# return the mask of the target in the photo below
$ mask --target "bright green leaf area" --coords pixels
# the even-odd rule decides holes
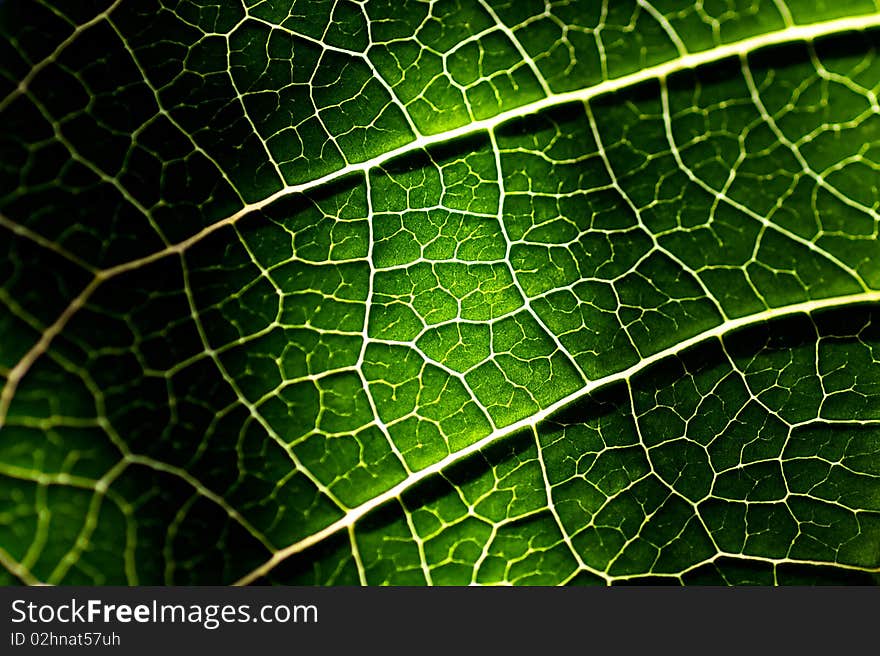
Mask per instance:
[[[880,6],[878,0],[639,0],[235,1],[6,0],[0,11],[0,584],[617,584],[876,584],[880,579]]]

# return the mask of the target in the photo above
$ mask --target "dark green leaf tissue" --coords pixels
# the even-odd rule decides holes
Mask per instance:
[[[875,0],[178,0],[5,0],[0,15],[0,584],[526,585],[656,583],[711,585],[877,584],[880,577],[880,3]]]

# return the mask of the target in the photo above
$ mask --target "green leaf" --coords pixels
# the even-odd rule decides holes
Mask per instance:
[[[621,0],[551,3],[504,0],[160,2],[8,0],[0,5],[0,379],[0,583],[579,584],[668,581],[689,584],[877,583],[880,570],[880,4],[874,2]]]

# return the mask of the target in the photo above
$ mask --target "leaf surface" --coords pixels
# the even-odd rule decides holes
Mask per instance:
[[[873,1],[686,2],[677,0],[550,3],[474,0],[419,2],[107,2],[59,3],[13,0],[0,5],[0,249],[0,583],[550,584],[672,581],[699,584],[873,583],[880,571],[880,172],[880,7]]]

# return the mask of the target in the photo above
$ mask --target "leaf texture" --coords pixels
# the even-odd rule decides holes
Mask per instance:
[[[9,0],[0,6],[0,553],[0,582],[83,584],[593,584],[665,582],[692,584],[877,583],[880,572],[880,51],[880,6],[874,1],[739,0],[407,1],[196,0],[159,2]]]

